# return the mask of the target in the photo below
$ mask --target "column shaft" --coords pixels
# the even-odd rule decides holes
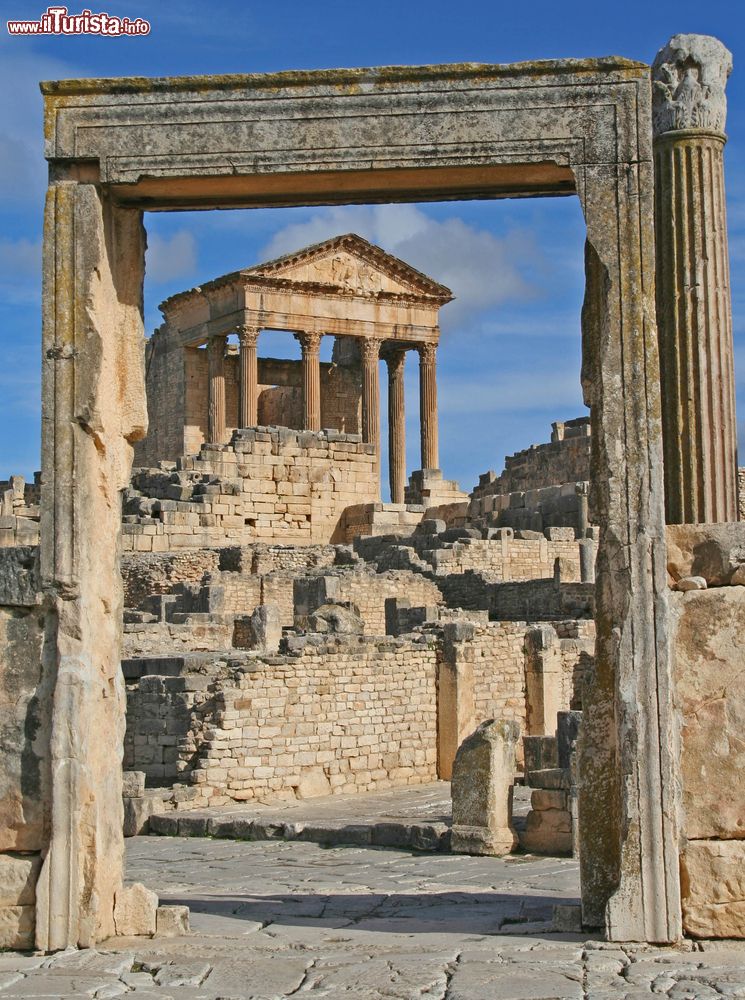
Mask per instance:
[[[321,408],[320,365],[319,358],[320,350],[321,334],[312,332],[295,334],[301,345],[302,351],[303,403],[303,426],[305,430],[317,431],[321,429]]]
[[[386,358],[388,370],[388,422],[389,444],[389,472],[391,497],[392,503],[403,504],[405,497],[406,473],[405,415],[404,370],[406,353],[404,349],[393,353]]]
[[[259,332],[257,328],[243,326],[239,330],[240,354],[240,400],[239,427],[254,427],[258,422],[258,379],[257,344]]]
[[[653,96],[657,317],[660,352],[665,491],[667,523],[733,522],[738,516],[734,361],[723,164],[726,108],[725,85],[732,66],[732,56],[718,40],[703,35],[677,35],[658,53],[653,66]]]
[[[432,344],[424,344],[419,347],[420,361],[420,423],[421,445],[421,461],[422,469],[439,469],[438,424],[436,367],[436,346]]]
[[[375,445],[376,459],[379,471],[380,457],[380,399],[378,366],[381,341],[377,339],[362,339],[361,344],[362,365],[363,371],[362,400],[362,430],[363,442]]]
[[[210,338],[207,346],[208,356],[208,442],[213,443],[224,443],[226,431],[226,411],[224,361],[226,342],[227,338],[223,336],[215,336]]]

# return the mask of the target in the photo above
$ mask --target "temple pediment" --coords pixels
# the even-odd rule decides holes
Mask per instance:
[[[305,248],[290,255],[252,267],[241,272],[245,276],[279,279],[303,284],[328,285],[329,291],[363,297],[372,297],[382,295],[400,295],[436,299],[441,305],[453,298],[450,290],[379,247],[354,234],[346,234]]]

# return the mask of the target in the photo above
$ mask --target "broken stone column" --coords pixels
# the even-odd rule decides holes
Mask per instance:
[[[516,749],[520,734],[520,726],[512,720],[487,720],[459,746],[453,769],[451,790],[453,819],[451,849],[453,853],[500,856],[511,852],[519,841],[512,825],[512,807]]]
[[[675,35],[658,54],[653,65],[653,118],[655,168],[657,312],[661,375],[665,489],[668,524],[737,521],[737,452],[733,342],[723,163],[726,109],[725,85],[732,67],[732,55],[720,41],[708,35]]]
[[[470,641],[476,632],[473,624],[464,622],[452,622],[444,624],[442,641],[437,658],[437,719],[438,777],[442,780],[450,780],[458,748],[469,733],[473,732],[475,724],[474,681],[473,673],[474,663],[474,650]]]
[[[555,732],[557,715],[562,706],[562,686],[563,682],[560,643],[555,630],[551,625],[533,627],[527,630],[525,638],[525,662],[527,725],[530,735],[551,735]]]
[[[378,366],[381,340],[373,338],[366,338],[361,341],[360,348],[362,359],[363,378],[362,393],[362,437],[364,442],[375,446],[375,452],[379,470],[380,456],[380,406],[379,375]]]

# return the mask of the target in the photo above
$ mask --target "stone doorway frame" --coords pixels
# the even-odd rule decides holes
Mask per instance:
[[[46,153],[51,168],[44,235],[42,571],[47,617],[44,663],[54,687],[51,751],[51,837],[37,893],[37,945],[49,949],[89,944],[113,932],[113,898],[122,878],[121,770],[124,700],[119,664],[122,601],[118,567],[120,499],[131,466],[131,443],[145,434],[142,296],[145,242],[142,211],[578,194],[587,226],[582,382],[593,428],[593,475],[601,532],[597,580],[597,675],[588,697],[583,775],[583,903],[588,923],[605,920],[610,938],[664,942],[680,937],[675,736],[671,703],[658,350],[655,317],[651,95],[649,66],[613,57],[593,60],[322,71],[245,76],[71,81],[44,84]]]

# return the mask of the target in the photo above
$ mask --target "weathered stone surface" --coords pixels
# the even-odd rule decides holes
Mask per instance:
[[[130,886],[122,887],[116,894],[113,916],[117,935],[124,936],[138,936],[145,935],[152,936],[156,931],[156,918],[158,907],[158,896],[139,882]]]
[[[145,773],[141,771],[124,771],[122,778],[122,793],[124,797],[143,797],[145,790]]]
[[[532,853],[552,855],[572,854],[572,839],[571,818],[568,810],[565,806],[561,808],[543,808],[539,810],[533,808],[528,815],[525,829],[520,835],[520,844],[526,850]]]
[[[699,840],[688,842],[681,855],[681,883],[684,927],[687,934],[695,937],[730,938],[745,938],[745,841]]]
[[[453,853],[502,855],[510,852],[518,842],[512,823],[512,799],[515,768],[515,752],[520,733],[519,727],[515,722],[490,720],[480,725],[459,747],[453,767],[452,784],[453,819],[451,849]]]
[[[667,547],[667,569],[673,581],[695,576],[702,577],[709,586],[718,587],[732,583],[732,574],[745,564],[745,521],[722,524],[671,524],[666,527]]]
[[[41,863],[41,857],[37,854],[26,854],[9,853],[0,855],[0,907],[27,905],[33,904],[35,900],[35,888]]]
[[[181,905],[162,905],[157,907],[156,918],[156,936],[161,937],[173,937],[182,936],[190,933],[189,918],[189,907]]]
[[[719,40],[711,36],[696,34],[676,34],[658,53],[652,66],[653,84],[653,120],[655,132],[659,135],[672,130],[700,129],[724,133],[727,105],[725,87],[733,65],[732,54]]]
[[[0,949],[8,949],[27,950],[33,947],[34,941],[35,917],[35,907],[32,903],[28,905],[8,906],[0,906]]]
[[[707,582],[705,578],[701,576],[687,576],[680,579],[674,584],[674,589],[681,592],[686,592],[694,590],[703,590],[707,589]]]
[[[357,613],[352,608],[334,604],[324,604],[308,617],[308,629],[312,632],[340,634],[345,635],[364,634],[364,623]]]
[[[715,589],[673,595],[672,601],[676,617],[674,673],[677,705],[682,716],[681,770],[685,835],[690,838],[745,838],[745,800],[741,792],[745,763],[745,689],[743,685],[743,636],[745,632],[745,587],[721,587]]]
[[[37,546],[14,546],[16,547],[0,548],[0,606],[34,606],[39,604],[41,600],[38,561],[39,551]]]
[[[248,648],[271,654],[278,651],[282,635],[282,622],[280,608],[275,604],[260,604],[253,612],[249,620],[249,630],[251,638]]]
[[[303,773],[299,782],[295,789],[296,796],[300,799],[309,799],[329,795],[332,789],[327,776],[321,768],[310,769]]]
[[[147,832],[150,815],[159,808],[161,804],[145,796],[139,798],[129,797],[124,797],[123,802],[124,811],[123,820],[123,837],[132,837]]]

